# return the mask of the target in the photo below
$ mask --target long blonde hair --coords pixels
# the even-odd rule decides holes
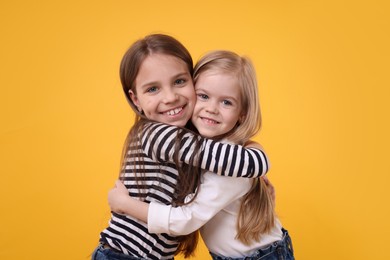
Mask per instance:
[[[236,76],[240,87],[242,105],[241,110],[244,113],[232,130],[222,136],[217,137],[218,139],[225,138],[235,143],[244,145],[251,138],[258,133],[261,127],[261,114],[256,75],[254,66],[248,57],[240,56],[233,52],[221,50],[210,52],[201,58],[196,65],[194,69],[194,81],[196,82],[200,75],[205,72],[212,71],[223,73]],[[262,178],[257,178],[253,180],[251,188],[243,198],[238,216],[237,225],[237,238],[243,243],[248,245],[255,241],[259,241],[262,234],[269,232],[275,223],[275,219],[274,202]]]

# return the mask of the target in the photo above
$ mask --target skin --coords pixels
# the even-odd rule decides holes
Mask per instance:
[[[129,91],[132,100],[139,110],[143,112],[147,118],[155,121],[177,126],[183,127],[191,117],[195,104],[196,100],[192,78],[185,63],[176,57],[163,54],[152,54],[143,61],[135,81],[136,92]]]
[[[192,77],[187,67],[185,62],[176,57],[164,54],[151,54],[142,63],[135,81],[135,92],[129,91],[130,97],[139,110],[143,112],[147,118],[159,122],[182,127],[190,120],[196,101],[195,92]],[[124,194],[128,197],[128,192],[124,185],[119,181],[117,181],[113,190],[109,192],[108,200],[112,211],[120,213],[128,206],[123,200],[123,196],[118,196],[118,200],[115,199],[117,193]],[[137,210],[133,216],[140,219],[147,214],[148,206],[146,203],[138,204]]]
[[[224,73],[206,72],[199,76],[195,87],[195,91],[197,96],[197,100],[192,118],[193,123],[202,136],[210,138],[227,133],[232,130],[239,120],[243,115],[241,109],[241,98],[239,85],[236,77]]]
[[[241,108],[241,104],[240,89],[236,78],[224,73],[211,73],[205,72],[198,77],[195,88],[197,99],[192,117],[192,121],[197,128],[201,135],[211,138],[229,132],[236,124],[244,114]],[[149,204],[132,198],[128,195],[128,191],[121,181],[117,180],[115,184],[115,187],[109,191],[108,199],[111,210],[120,214],[130,215],[142,221],[147,223]],[[269,190],[274,197],[275,192],[270,182],[265,178]],[[251,143],[250,146],[262,148],[255,143]]]

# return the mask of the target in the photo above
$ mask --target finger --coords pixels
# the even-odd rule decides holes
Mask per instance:
[[[119,186],[123,185],[121,181],[120,180],[116,180],[115,185],[116,188],[121,187]]]
[[[117,187],[121,189],[127,189],[123,182],[119,181],[121,182],[118,182]]]

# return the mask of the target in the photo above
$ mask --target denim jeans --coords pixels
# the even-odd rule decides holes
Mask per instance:
[[[213,260],[294,260],[292,241],[286,229],[282,229],[283,233],[283,237],[282,240],[273,243],[257,250],[253,255],[241,258],[233,258],[229,257],[219,256],[210,252]]]
[[[95,250],[92,255],[91,259],[94,260],[144,260],[144,258],[141,258],[133,256],[126,255],[109,248],[104,248],[104,244],[100,244]]]

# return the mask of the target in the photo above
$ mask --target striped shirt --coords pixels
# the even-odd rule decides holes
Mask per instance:
[[[247,177],[254,178],[264,175],[268,170],[268,160],[263,151],[253,148],[246,149],[241,146],[218,142],[203,138],[188,131],[181,138],[179,151],[175,150],[175,141],[180,131],[185,131],[177,127],[159,123],[150,123],[145,126],[142,136],[138,141],[141,149],[130,146],[126,158],[126,166],[121,176],[130,196],[142,199],[146,202],[158,202],[168,205],[173,203],[178,174],[173,158],[177,152],[181,163],[190,163],[190,159],[195,149],[197,140],[201,142],[198,164],[205,170],[213,172],[219,175],[235,177]],[[173,259],[178,243],[176,237],[165,234],[150,234],[146,224],[128,216],[112,213],[112,217],[107,228],[100,233],[100,241],[125,254],[148,259]],[[136,164],[138,158],[142,157],[142,163]],[[138,175],[136,180],[135,171]]]

